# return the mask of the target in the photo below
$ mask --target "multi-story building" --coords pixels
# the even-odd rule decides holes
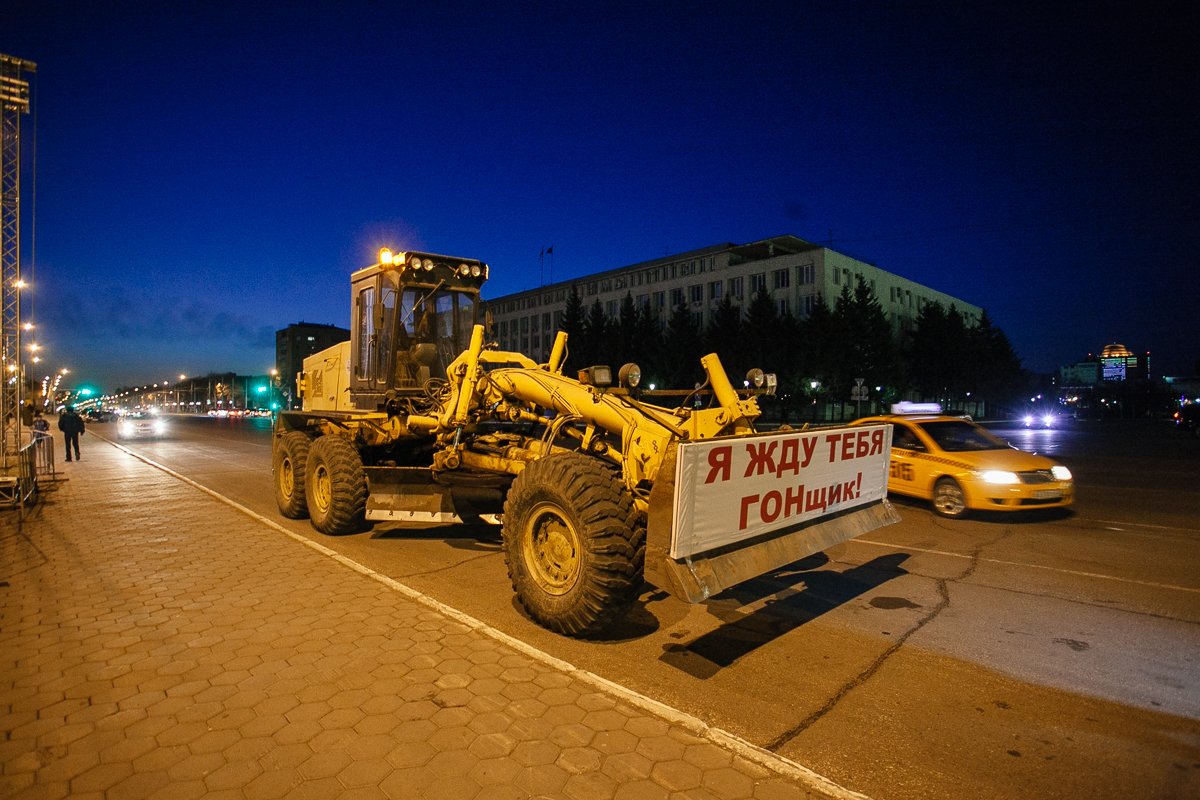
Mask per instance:
[[[350,330],[332,325],[301,322],[289,326],[276,332],[276,357],[275,362],[279,380],[279,388],[289,403],[296,397],[296,376],[303,368],[303,361],[307,356],[325,349],[335,344],[349,340],[351,336]]]
[[[547,357],[572,288],[580,295],[586,309],[598,300],[607,317],[615,319],[625,295],[630,295],[638,308],[647,308],[663,325],[680,304],[690,310],[699,326],[706,326],[725,297],[744,310],[761,287],[774,301],[779,313],[806,318],[820,298],[832,306],[845,285],[853,291],[860,277],[872,289],[897,333],[910,330],[918,313],[927,304],[936,302],[956,309],[970,325],[979,321],[983,309],[830,249],[787,234],[747,244],[724,243],[617,268],[495,298],[487,303],[495,320],[497,337],[502,348],[519,351],[539,360]]]

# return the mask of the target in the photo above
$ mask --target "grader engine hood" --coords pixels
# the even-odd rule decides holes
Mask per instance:
[[[722,590],[900,519],[885,496],[891,430],[881,425],[720,438],[672,445],[650,495],[645,572],[647,580],[690,602],[701,602]]]

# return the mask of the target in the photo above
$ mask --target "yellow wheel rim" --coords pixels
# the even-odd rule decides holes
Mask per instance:
[[[295,488],[295,478],[291,459],[286,457],[282,461],[280,468],[280,487],[285,497],[291,497]]]
[[[573,525],[557,507],[551,504],[541,504],[533,510],[522,532],[521,543],[524,560],[537,584],[548,594],[559,596],[566,594],[577,582],[581,566],[581,540]]]
[[[330,473],[323,465],[319,465],[313,476],[313,498],[319,511],[323,513],[329,508],[331,500],[332,491]]]

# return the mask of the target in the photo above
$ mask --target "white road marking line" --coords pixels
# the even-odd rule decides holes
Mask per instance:
[[[1175,590],[1190,593],[1200,594],[1200,587],[1191,587],[1145,581],[1115,576],[1006,560],[978,557],[979,561],[1002,565],[1044,570],[1069,575],[1101,579],[1153,588]],[[900,545],[863,539],[853,539],[848,542],[873,545],[890,549],[912,551],[963,559],[977,558],[966,554]]]

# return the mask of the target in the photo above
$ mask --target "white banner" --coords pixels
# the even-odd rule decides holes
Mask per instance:
[[[679,559],[759,536],[885,498],[891,439],[891,425],[881,424],[680,443],[678,448],[672,538],[670,557]]]

